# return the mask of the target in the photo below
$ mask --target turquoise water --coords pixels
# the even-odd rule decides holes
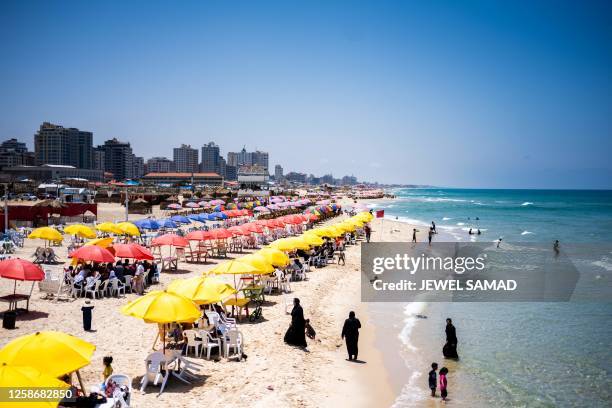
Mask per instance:
[[[416,383],[425,382],[426,364],[433,360],[448,365],[451,370],[449,377],[451,403],[460,406],[545,406],[612,407],[612,303],[440,303],[428,305],[423,312],[430,318],[417,322],[417,328],[428,341],[423,344],[412,342],[419,350],[406,355],[424,367]],[[563,243],[612,243],[612,191],[413,189],[396,190],[397,200],[377,206],[385,209],[385,217],[427,225],[435,221],[443,239],[492,241],[502,237],[505,242],[551,242],[558,238]],[[444,320],[451,316],[458,330],[460,362],[444,362],[438,350],[444,342]],[[420,405],[427,400],[412,387],[407,387],[396,406]],[[416,320],[408,318],[414,305],[400,307],[395,317],[414,327]],[[599,260],[600,274],[612,274],[612,254]],[[479,229],[484,233],[479,236],[467,235],[468,228]]]

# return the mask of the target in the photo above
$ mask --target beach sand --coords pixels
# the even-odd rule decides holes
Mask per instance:
[[[291,283],[292,292],[284,297],[276,294],[266,296],[267,303],[263,309],[263,320],[255,323],[244,322],[238,326],[244,335],[247,360],[239,362],[222,359],[217,362],[204,360],[199,379],[188,385],[171,378],[163,394],[157,397],[157,388],[149,386],[143,395],[136,391],[133,396],[133,406],[193,406],[203,404],[240,406],[319,407],[346,406],[348,400],[353,407],[392,406],[402,380],[394,379],[381,351],[376,329],[367,306],[360,302],[360,245],[348,247],[345,267],[334,264],[310,272],[306,281]],[[97,347],[91,364],[80,370],[87,387],[101,383],[102,356],[112,355],[114,372],[127,374],[133,378],[135,389],[144,371],[144,359],[150,351],[156,334],[156,326],[121,314],[119,308],[137,296],[129,293],[125,297],[94,300],[93,323],[94,332],[83,332],[80,310],[83,300],[54,302],[42,299],[36,286],[30,304],[31,312],[18,316],[16,330],[0,330],[0,346],[19,336],[43,330],[57,330],[72,334],[91,342]],[[290,305],[294,297],[300,298],[305,314],[317,332],[316,341],[309,340],[309,353],[283,344],[283,336],[290,322],[285,306],[285,301]],[[350,310],[355,310],[362,323],[359,357],[365,364],[348,362],[345,347],[340,337],[342,325]],[[149,289],[163,289],[174,279],[195,276],[224,260],[211,260],[207,265],[180,263],[178,271],[161,273],[161,282]],[[406,241],[411,238],[411,228],[408,224],[385,220],[382,240]],[[122,221],[125,211],[120,205],[102,204],[99,208],[99,221]],[[40,241],[26,240],[25,248],[20,248],[16,256],[28,259]],[[12,292],[13,281],[1,279],[0,293]],[[372,222],[373,240],[378,240],[380,219]],[[66,259],[66,245],[55,249],[61,259]],[[23,294],[29,292],[30,283],[21,283],[17,286]],[[44,267],[59,272],[63,265]],[[343,216],[327,221],[331,223],[341,220]],[[130,215],[130,221],[144,216]]]

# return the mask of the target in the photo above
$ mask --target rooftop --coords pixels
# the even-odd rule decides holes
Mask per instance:
[[[210,173],[200,173],[178,172],[168,172],[164,173],[164,172],[159,173],[155,172],[153,173],[147,173],[143,178],[162,177],[185,177],[187,178],[192,176],[197,177],[222,177],[216,173],[208,172]]]

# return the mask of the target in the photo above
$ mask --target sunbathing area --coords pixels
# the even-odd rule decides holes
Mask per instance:
[[[0,359],[10,365],[30,367],[56,387],[65,387],[80,396],[79,403],[95,406],[146,406],[148,401],[175,406],[189,406],[199,399],[243,405],[252,398],[282,402],[293,406],[308,405],[300,393],[317,380],[316,372],[305,367],[332,360],[338,346],[332,320],[341,317],[336,308],[346,302],[337,291],[344,284],[347,296],[358,300],[358,279],[346,279],[346,273],[358,273],[359,245],[364,239],[364,229],[374,218],[364,205],[353,205],[353,201],[301,199],[280,196],[271,198],[269,203],[201,202],[184,201],[139,217],[130,215],[130,221],[121,221],[121,207],[110,205],[100,209],[98,222],[13,230],[3,239],[0,266],[0,300],[5,301]],[[306,349],[282,343],[294,299],[300,298],[318,333]],[[52,360],[51,356],[76,354],[81,357]],[[76,406],[74,401],[64,400],[59,406]],[[281,379],[273,371],[283,372]]]

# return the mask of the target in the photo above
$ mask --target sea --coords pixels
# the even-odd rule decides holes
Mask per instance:
[[[470,407],[612,407],[612,299],[595,301],[567,302],[505,303],[381,303],[368,306],[382,335],[384,357],[391,370],[391,376],[399,391],[394,407],[431,406],[432,402],[427,390],[427,374],[433,361],[449,369],[449,405]],[[385,218],[429,227],[434,221],[439,232],[434,241],[474,241],[493,242],[501,238],[504,244],[541,243],[552,245],[555,240],[560,240],[561,249],[570,244],[608,244],[612,249],[612,191],[562,190],[501,190],[483,189],[412,188],[392,190],[396,199],[369,205],[374,209],[385,209]],[[451,317],[457,329],[460,359],[456,361],[444,360],[441,350],[445,338],[444,330],[446,317]],[[612,250],[588,261],[602,281],[609,282],[612,272]]]

